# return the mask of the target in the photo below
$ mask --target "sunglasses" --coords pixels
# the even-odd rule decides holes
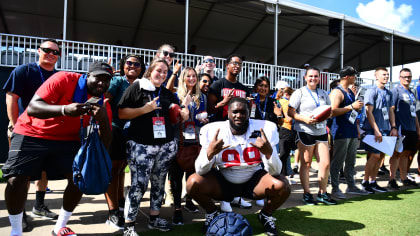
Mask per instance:
[[[215,63],[214,59],[206,59],[202,61],[204,62],[202,63]]]
[[[205,80],[200,80],[204,83],[209,83],[209,80],[203,79]]]
[[[133,66],[137,68],[138,67],[140,67],[140,63],[138,62],[136,62],[126,61],[126,65],[129,66]]]
[[[170,58],[174,58],[175,57],[175,53],[171,52],[171,53],[167,51],[163,50],[162,52],[164,56],[168,56],[168,54]]]
[[[44,53],[48,54],[52,52],[53,55],[59,56],[61,54],[60,51],[51,49],[50,48],[46,48],[40,47],[40,48]]]

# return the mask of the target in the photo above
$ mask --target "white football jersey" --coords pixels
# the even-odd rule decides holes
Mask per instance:
[[[282,164],[277,154],[276,146],[279,141],[279,135],[277,131],[277,127],[273,122],[262,120],[256,120],[250,119],[248,130],[244,135],[233,135],[230,129],[229,120],[210,123],[202,127],[200,131],[200,141],[202,148],[200,153],[195,163],[195,169],[198,174],[203,175],[207,173],[214,167],[218,169],[228,181],[238,184],[248,181],[257,170],[261,169],[261,162],[263,162],[266,171],[273,175],[280,175]],[[260,131],[261,127],[266,135],[266,136],[272,147],[273,151],[271,156],[268,160],[258,149],[249,143],[256,143],[256,138],[250,138],[253,131]],[[218,129],[220,129],[218,139],[223,139],[225,145],[230,145],[230,147],[222,151],[216,155],[209,161],[207,157],[207,148]]]

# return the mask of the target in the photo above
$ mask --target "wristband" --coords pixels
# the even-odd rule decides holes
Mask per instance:
[[[397,127],[396,126],[392,126],[391,129],[397,129]]]
[[[65,106],[67,105],[63,105],[61,108],[61,112],[62,116],[66,116],[65,111]]]
[[[353,106],[352,105],[351,103],[350,105],[351,109],[354,110]]]
[[[182,109],[186,107],[186,106],[182,104],[180,107]]]

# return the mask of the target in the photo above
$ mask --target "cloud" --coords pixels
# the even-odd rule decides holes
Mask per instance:
[[[410,20],[410,17],[412,14],[413,9],[411,5],[402,4],[397,8],[395,8],[394,0],[374,0],[366,4],[359,3],[356,9],[356,11],[361,19],[367,22],[379,25],[388,28],[407,33],[409,32],[410,28],[414,23],[414,20]]]

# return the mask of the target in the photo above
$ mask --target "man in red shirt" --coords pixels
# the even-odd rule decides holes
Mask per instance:
[[[80,115],[84,117],[82,126],[88,126],[90,115],[99,123],[101,137],[106,147],[110,142],[111,132],[107,109],[99,104],[84,104],[90,96],[101,97],[107,91],[113,74],[112,67],[103,62],[93,62],[87,75],[69,72],[58,72],[45,81],[37,91],[25,111],[18,119],[12,135],[8,159],[2,169],[4,178],[8,180],[5,192],[5,200],[9,215],[9,219],[12,227],[10,235],[22,235],[22,214],[27,194],[27,185],[30,179],[39,179],[42,171],[46,171],[48,180],[67,179],[68,184],[64,192],[63,203],[59,217],[53,231],[52,235],[74,235],[73,231],[65,227],[72,213],[82,196],[82,192],[74,184],[72,178],[72,166],[73,160],[80,146],[79,132],[80,128]]]

